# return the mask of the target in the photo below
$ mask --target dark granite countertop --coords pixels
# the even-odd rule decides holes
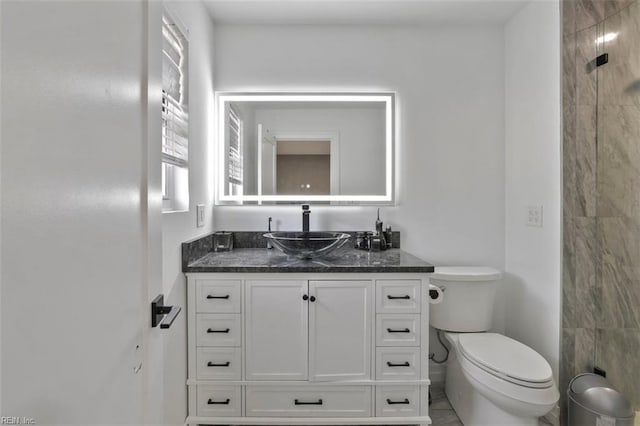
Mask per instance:
[[[305,260],[289,257],[276,249],[256,248],[241,248],[226,252],[208,252],[201,257],[190,262],[183,267],[183,272],[312,272],[331,273],[348,272],[353,273],[362,272],[391,273],[395,272],[426,273],[434,271],[434,266],[400,249],[392,249],[380,252],[371,252],[349,248],[343,248],[325,257],[311,260]]]

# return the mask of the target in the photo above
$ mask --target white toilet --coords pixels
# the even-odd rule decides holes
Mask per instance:
[[[446,367],[445,392],[455,411],[465,426],[537,426],[539,417],[549,412],[559,400],[559,394],[548,362],[534,350],[521,343],[500,334],[487,332],[491,327],[497,280],[501,279],[501,273],[495,269],[484,267],[438,267],[430,278],[431,283],[444,291],[442,303],[430,305],[430,325],[442,331],[451,348]]]

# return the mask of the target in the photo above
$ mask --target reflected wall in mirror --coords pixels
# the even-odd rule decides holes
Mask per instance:
[[[322,203],[327,204],[389,204],[393,202],[393,173],[394,95],[390,93],[301,94],[281,93],[253,93],[216,93],[218,113],[218,166],[216,202],[222,204]]]
[[[339,193],[339,181],[336,177],[335,168],[333,176],[334,185],[333,192],[331,186],[331,150],[332,140],[323,138],[305,140],[285,140],[279,139],[269,143],[273,144],[264,148],[276,150],[276,162],[270,161],[263,162],[262,179],[262,193],[278,195],[328,195]]]

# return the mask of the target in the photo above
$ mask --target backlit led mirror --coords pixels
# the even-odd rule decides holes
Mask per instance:
[[[238,93],[216,92],[217,118],[217,162],[216,203],[238,205],[307,203],[322,204],[393,204],[394,100],[394,95],[390,93],[293,94],[289,93]]]

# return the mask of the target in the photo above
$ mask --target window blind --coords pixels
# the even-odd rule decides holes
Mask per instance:
[[[162,98],[162,162],[184,168],[188,167],[188,137],[189,133],[187,63],[188,43],[185,36],[175,23],[166,14],[163,18],[163,31],[162,79],[163,83]]]
[[[229,110],[229,132],[228,173],[228,179],[231,184],[242,185],[243,181],[243,173],[241,147],[242,133],[242,123],[237,113],[231,108]]]

